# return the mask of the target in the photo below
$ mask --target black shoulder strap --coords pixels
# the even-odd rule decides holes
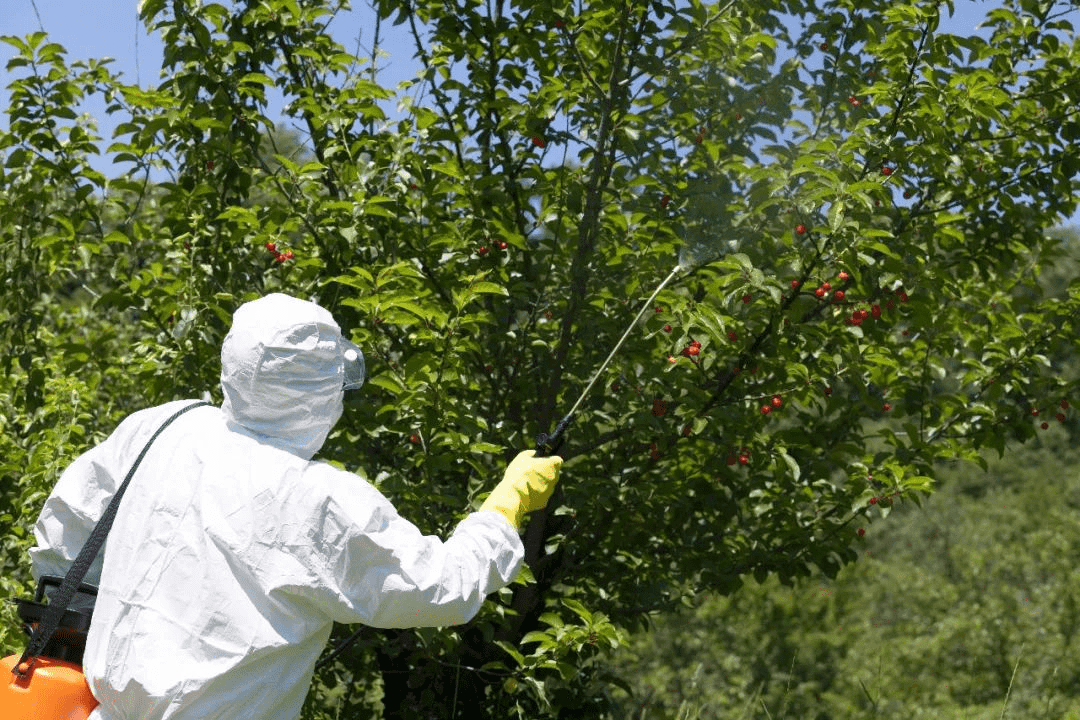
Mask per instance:
[[[137,457],[55,593],[51,597],[48,605],[19,662],[14,667],[12,672],[21,677],[29,675],[34,663],[55,631],[89,568],[95,559],[109,531],[130,481],[155,439],[179,416],[197,407],[209,405],[209,402],[197,402],[183,408],[164,421],[146,443]]]

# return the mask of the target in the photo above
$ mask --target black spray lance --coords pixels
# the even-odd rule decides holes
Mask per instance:
[[[554,454],[561,445],[563,433],[598,379],[605,371],[615,355],[623,345],[643,315],[666,285],[683,269],[681,265],[677,265],[662,282],[658,285],[649,298],[644,304],[602,364],[596,371],[570,410],[556,425],[551,434],[542,434],[537,438],[536,455],[541,457]]]
[[[707,232],[695,231],[693,237],[683,237],[686,241],[680,250],[678,263],[653,291],[602,364],[596,371],[568,413],[557,423],[552,432],[537,436],[536,455],[540,457],[555,454],[561,445],[564,432],[597,381],[607,368],[615,355],[624,344],[635,327],[660,293],[677,275],[695,270],[721,257],[724,253],[737,250],[740,243],[739,239],[733,239],[726,242],[723,247],[719,247],[717,237]],[[724,214],[722,209],[706,207],[712,196],[700,196],[692,199],[688,206],[693,212],[694,228],[715,226],[717,217],[706,217],[710,212],[720,216]]]

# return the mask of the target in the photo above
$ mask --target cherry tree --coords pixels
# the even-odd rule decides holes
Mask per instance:
[[[332,38],[327,26],[342,6],[331,0],[143,1],[140,17],[165,41],[163,76],[155,86],[128,85],[100,61],[73,61],[44,35],[7,39],[10,106],[0,144],[5,291],[4,510],[14,518],[6,562],[18,564],[34,512],[57,466],[137,406],[216,389],[217,351],[233,307],[274,289],[320,299],[368,353],[371,378],[324,449],[326,457],[365,474],[426,531],[444,533],[490,489],[506,459],[563,420],[624,334],[626,340],[565,427],[563,483],[548,510],[533,517],[524,535],[529,570],[466,627],[402,632],[341,628],[353,642],[321,669],[306,711],[312,718],[390,716],[603,716],[608,675],[603,659],[648,618],[707,592],[731,593],[748,579],[831,574],[856,558],[860,540],[891,507],[930,494],[938,462],[980,458],[1035,436],[1044,421],[1072,424],[1076,379],[1056,363],[1075,349],[1076,289],[1041,298],[1035,278],[1067,249],[1047,232],[1075,212],[1078,68],[1069,3],[1011,1],[989,12],[981,34],[944,33],[951,3],[769,2],[765,3],[378,1],[371,7],[374,39],[386,23],[410,34],[422,69],[415,80],[393,88],[379,83],[377,46],[360,57]],[[114,137],[66,108],[91,92],[107,99]],[[92,169],[87,158],[103,152],[116,163],[113,177]]]

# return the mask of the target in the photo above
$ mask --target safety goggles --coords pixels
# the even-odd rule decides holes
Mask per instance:
[[[342,338],[344,369],[344,390],[353,390],[358,389],[364,384],[366,376],[366,369],[364,356],[360,348],[353,343]]]

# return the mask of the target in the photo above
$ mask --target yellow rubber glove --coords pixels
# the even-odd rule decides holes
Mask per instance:
[[[508,519],[516,529],[521,529],[526,514],[542,508],[546,505],[557,483],[563,460],[559,456],[535,457],[535,449],[520,452],[507,467],[503,479],[494,489],[482,505],[480,510],[498,512]]]

